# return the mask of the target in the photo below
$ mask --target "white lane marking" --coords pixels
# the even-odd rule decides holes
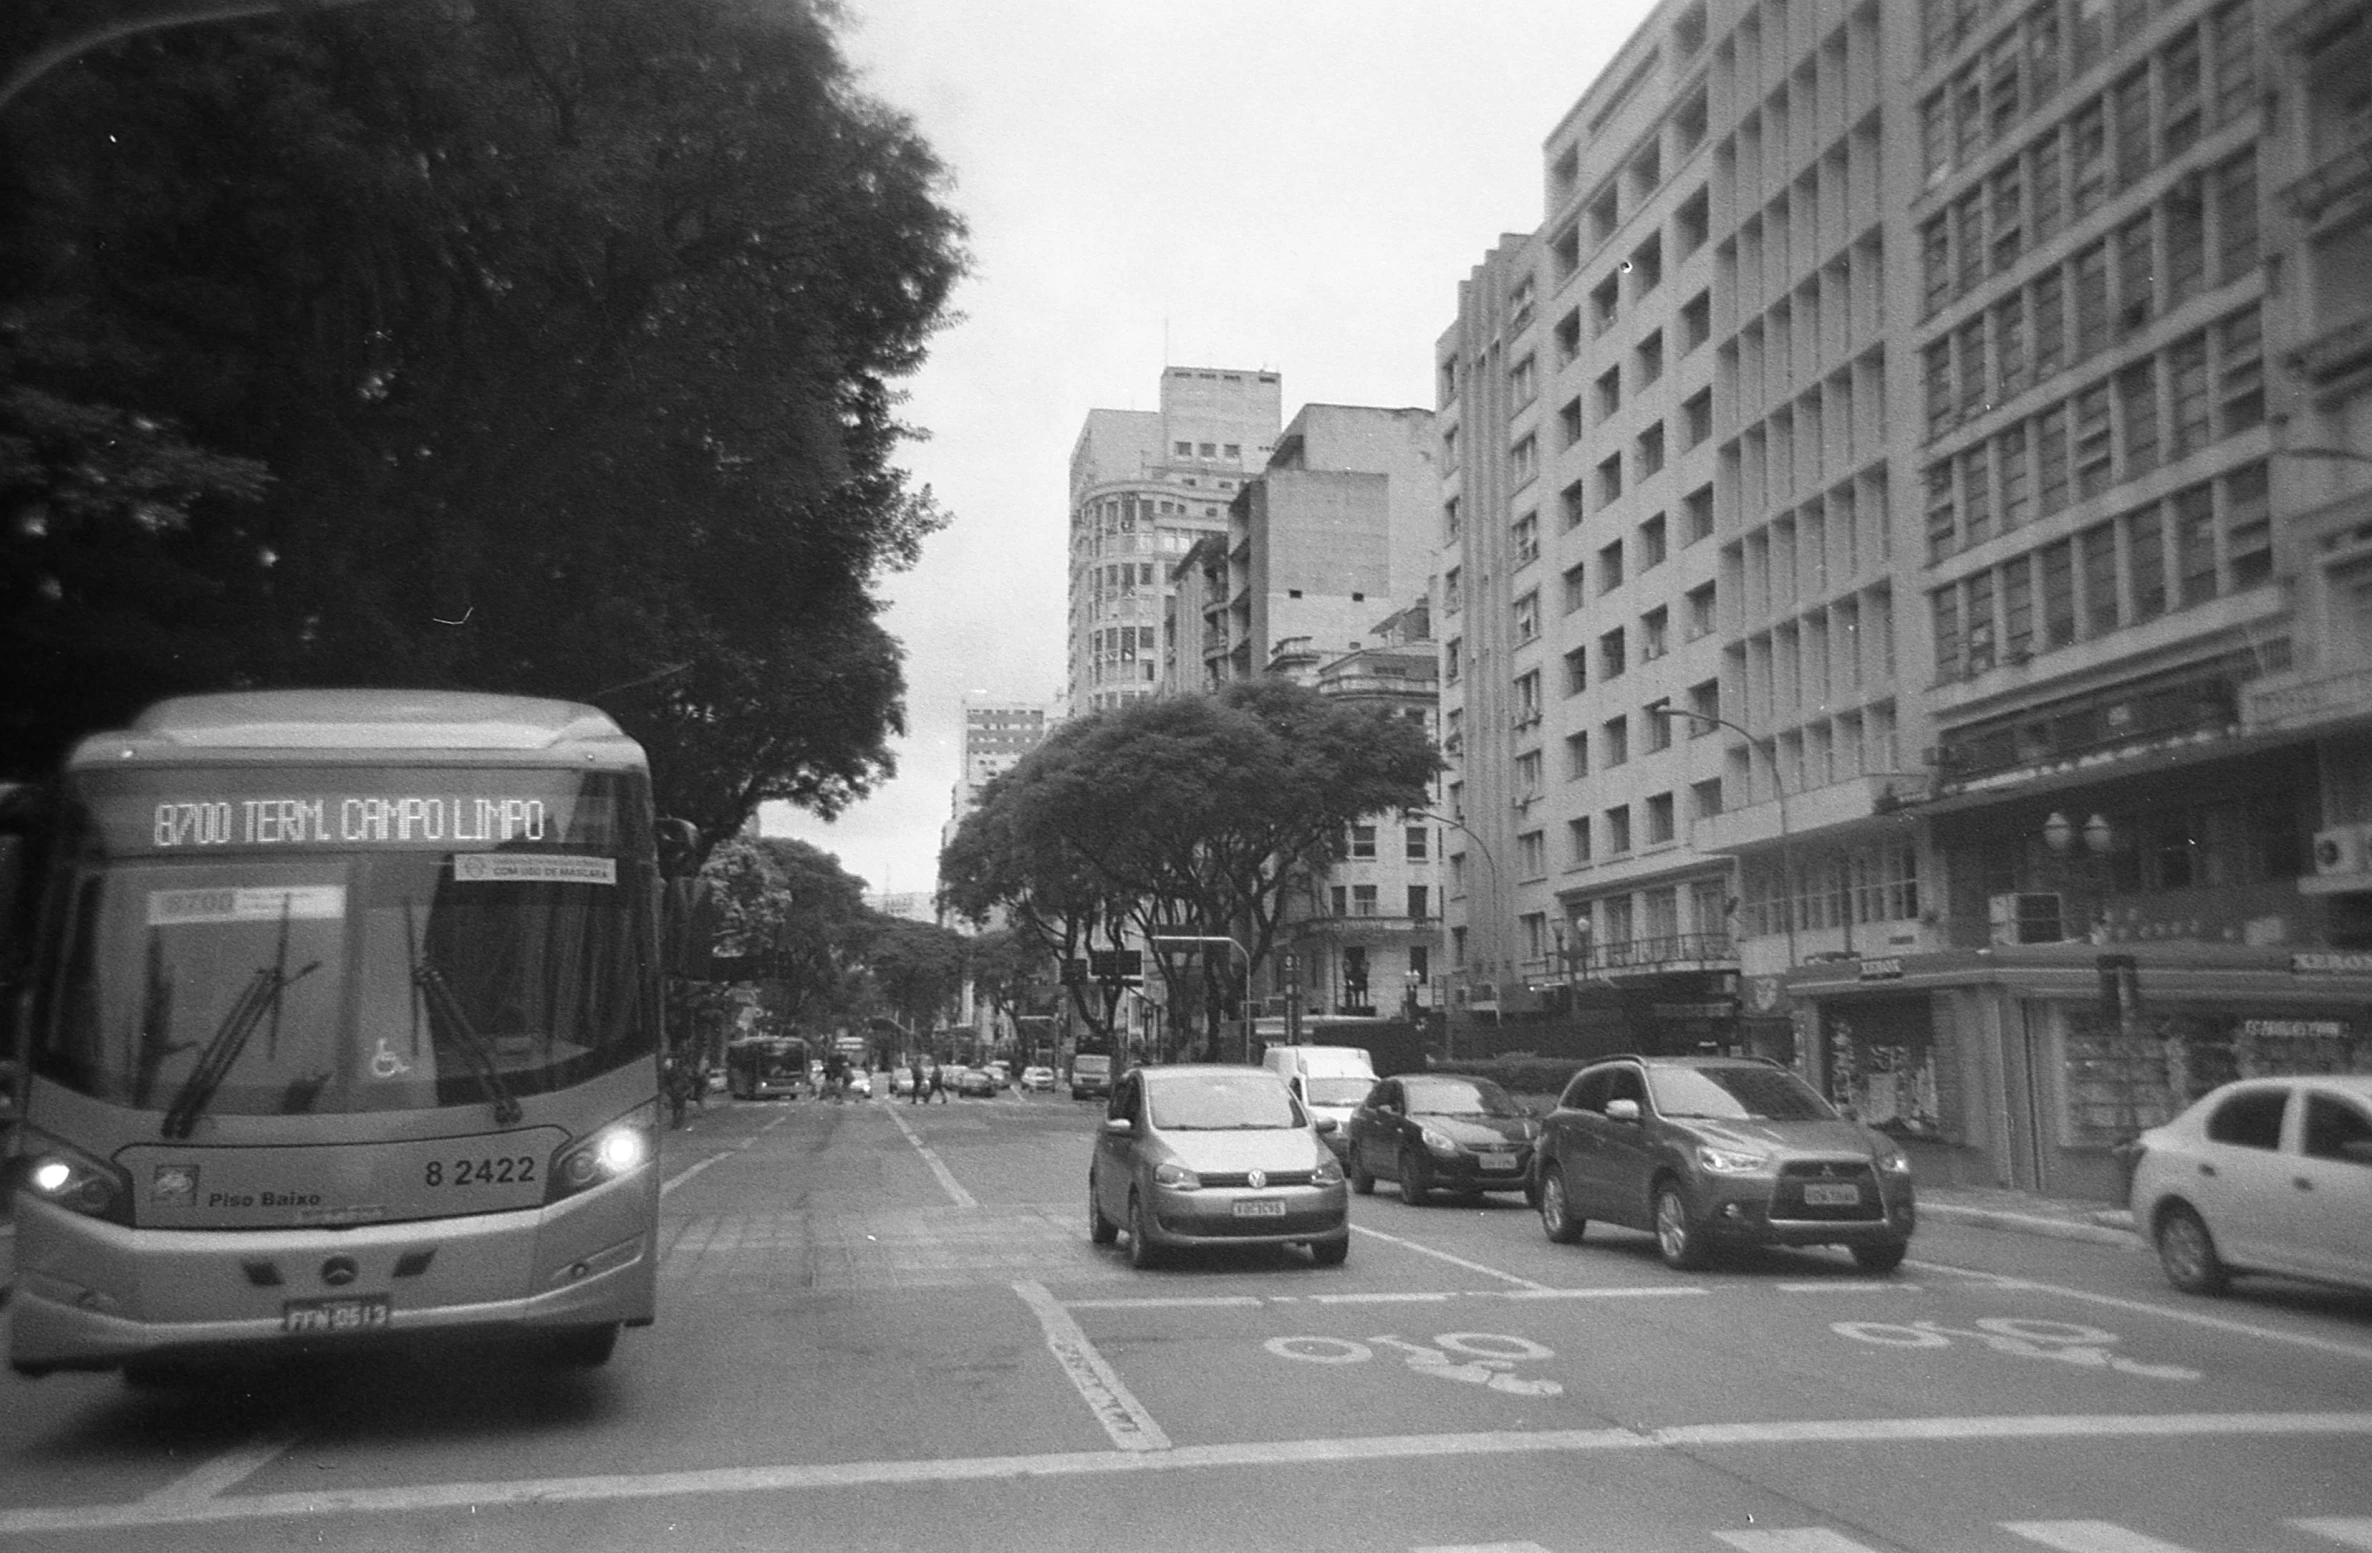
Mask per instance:
[[[2001,1527],[2012,1534],[2064,1553],[2189,1553],[2185,1548],[2108,1522],[2079,1520],[2065,1521],[2001,1522]]]
[[[1062,1304],[1068,1309],[1125,1309],[1258,1307],[1270,1302],[1261,1296],[1242,1296],[1172,1297],[1154,1297],[1064,1300]]]
[[[1024,1281],[1012,1286],[1038,1317],[1048,1347],[1080,1395],[1120,1450],[1136,1452],[1168,1450],[1172,1442],[1126,1387],[1071,1316],[1043,1285]]]
[[[1946,1264],[1916,1263],[1921,1270],[1970,1278],[2010,1291],[2043,1293],[2260,1339],[2281,1342],[2354,1359],[2372,1361],[2372,1346],[2304,1333],[2291,1332],[2211,1314]]]
[[[694,1164],[661,1184],[660,1194],[664,1196],[710,1167],[729,1157],[732,1151],[716,1153]]]
[[[1796,1293],[1866,1292],[1890,1292],[1913,1293],[1924,1292],[1921,1285],[1894,1280],[1845,1281],[1833,1280],[1814,1280],[1794,1282],[1778,1282],[1769,1286],[1779,1292]]]
[[[1569,1289],[1538,1287],[1510,1290],[1498,1289],[1431,1292],[1276,1295],[1125,1297],[1070,1299],[1061,1302],[1071,1310],[1099,1310],[1179,1308],[1237,1308],[1300,1304],[1356,1306],[1363,1305],[1438,1304],[1461,1299],[1481,1299],[1497,1301],[1539,1301],[1707,1295],[1713,1291],[1704,1286],[1615,1286]]]
[[[1513,1300],[1597,1299],[1602,1298],[1647,1298],[1671,1296],[1704,1296],[1712,1292],[1707,1286],[1616,1286],[1564,1289],[1543,1287],[1513,1292],[1497,1291],[1496,1297]]]
[[[295,1441],[295,1435],[275,1438],[260,1437],[217,1456],[143,1497],[142,1505],[167,1511],[178,1510],[213,1498],[252,1475],[287,1450]]]
[[[2344,1546],[2361,1550],[2372,1550],[2372,1517],[2310,1517],[2290,1520],[2287,1524]]]
[[[509,1505],[542,1502],[583,1502],[986,1481],[1475,1456],[1511,1456],[1733,1446],[2134,1436],[2217,1436],[2353,1435],[2372,1440],[2372,1412],[2247,1414],[2091,1415],[1805,1421],[1674,1428],[1644,1434],[1625,1429],[1495,1432],[1249,1442],[1140,1451],[1106,1450],[1019,1456],[782,1465],[654,1473],[466,1482],[222,1496],[170,1508],[134,1503],[0,1510],[0,1535]]]
[[[1499,1542],[1484,1544],[1426,1545],[1411,1548],[1408,1553],[1551,1553],[1548,1549],[1533,1541]]]
[[[1716,1531],[1712,1535],[1742,1553],[1871,1553],[1866,1545],[1824,1528]]]
[[[1351,1227],[1358,1232],[1449,1263],[1473,1272],[1499,1279],[1521,1288],[1539,1290],[1549,1287],[1526,1278],[1462,1258],[1407,1239],[1354,1223]]]
[[[895,1108],[890,1108],[889,1115],[899,1130],[925,1163],[955,1206],[966,1209],[977,1208],[979,1203],[956,1179],[933,1149],[924,1143]]]

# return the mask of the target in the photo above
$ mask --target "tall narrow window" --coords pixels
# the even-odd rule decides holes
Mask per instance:
[[[2114,524],[2104,522],[2084,531],[2078,538],[2086,635],[2096,637],[2115,631],[2121,624],[2120,597]]]
[[[2040,650],[2049,651],[2071,644],[2076,636],[2073,545],[2071,541],[2062,540],[2044,547],[2039,554],[2042,604]]]
[[[2177,604],[2186,607],[2214,599],[2218,591],[2215,508],[2212,488],[2204,483],[2177,492],[2171,500]]]
[[[2152,620],[2165,613],[2168,597],[2162,514],[2154,504],[2126,516],[2127,548],[2131,569],[2133,616],[2136,623]]]
[[[2262,422],[2265,417],[2261,322],[2258,309],[2253,305],[2226,318],[2216,326],[2218,420],[2220,433],[2227,436]]]
[[[2119,415],[2123,423],[2126,478],[2133,478],[2158,466],[2160,451],[2159,419],[2155,359],[2145,359],[2119,373],[2116,382]]]

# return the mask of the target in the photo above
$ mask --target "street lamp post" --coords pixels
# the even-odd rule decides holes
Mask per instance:
[[[1501,880],[1495,858],[1482,838],[1462,821],[1453,817],[1421,809],[1411,808],[1403,811],[1403,815],[1434,820],[1458,829],[1472,841],[1490,870],[1492,878],[1492,909],[1495,915]],[[1454,1059],[1454,1028],[1453,1011],[1446,998],[1441,1009],[1444,1043],[1444,1061]],[[1443,954],[1445,963],[1453,962],[1448,941],[1447,911],[1443,913],[1444,930]],[[1503,1015],[1495,1015],[1495,1022],[1503,1022]],[[1495,992],[1494,1009],[1499,1008]]]
[[[1249,950],[1230,935],[1149,935],[1147,942],[1157,948],[1166,945],[1203,945],[1224,943],[1243,956],[1243,1060],[1249,1061],[1254,1018],[1252,992],[1253,964]]]
[[[1681,717],[1729,729],[1744,738],[1751,748],[1761,751],[1769,765],[1777,811],[1779,831],[1781,880],[1780,900],[1787,945],[1787,965],[1792,969],[1797,962],[1796,918],[1797,910],[1791,841],[1786,804],[1787,797],[1774,738],[1759,736],[1728,718],[1673,706],[1668,697],[1649,704],[1646,710],[1660,718]],[[1848,901],[1846,914],[1849,920],[1851,907]]]

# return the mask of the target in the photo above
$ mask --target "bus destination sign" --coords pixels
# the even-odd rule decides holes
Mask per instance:
[[[553,840],[546,800],[528,797],[383,794],[266,797],[160,802],[153,807],[153,844],[162,851],[210,846],[483,845]]]

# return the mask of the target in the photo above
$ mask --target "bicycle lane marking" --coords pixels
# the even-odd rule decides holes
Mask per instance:
[[[1958,1276],[2008,1291],[2041,1293],[2137,1314],[2153,1316],[2237,1335],[2288,1344],[2361,1361],[2372,1361],[2372,1345],[2294,1332],[2225,1317],[1981,1270],[1928,1262],[1906,1263],[1923,1271]]]
[[[1171,1449],[1171,1440],[1123,1383],[1061,1302],[1042,1284],[1022,1280],[1011,1286],[1038,1318],[1050,1352],[1118,1449],[1125,1451],[1165,1451]]]

